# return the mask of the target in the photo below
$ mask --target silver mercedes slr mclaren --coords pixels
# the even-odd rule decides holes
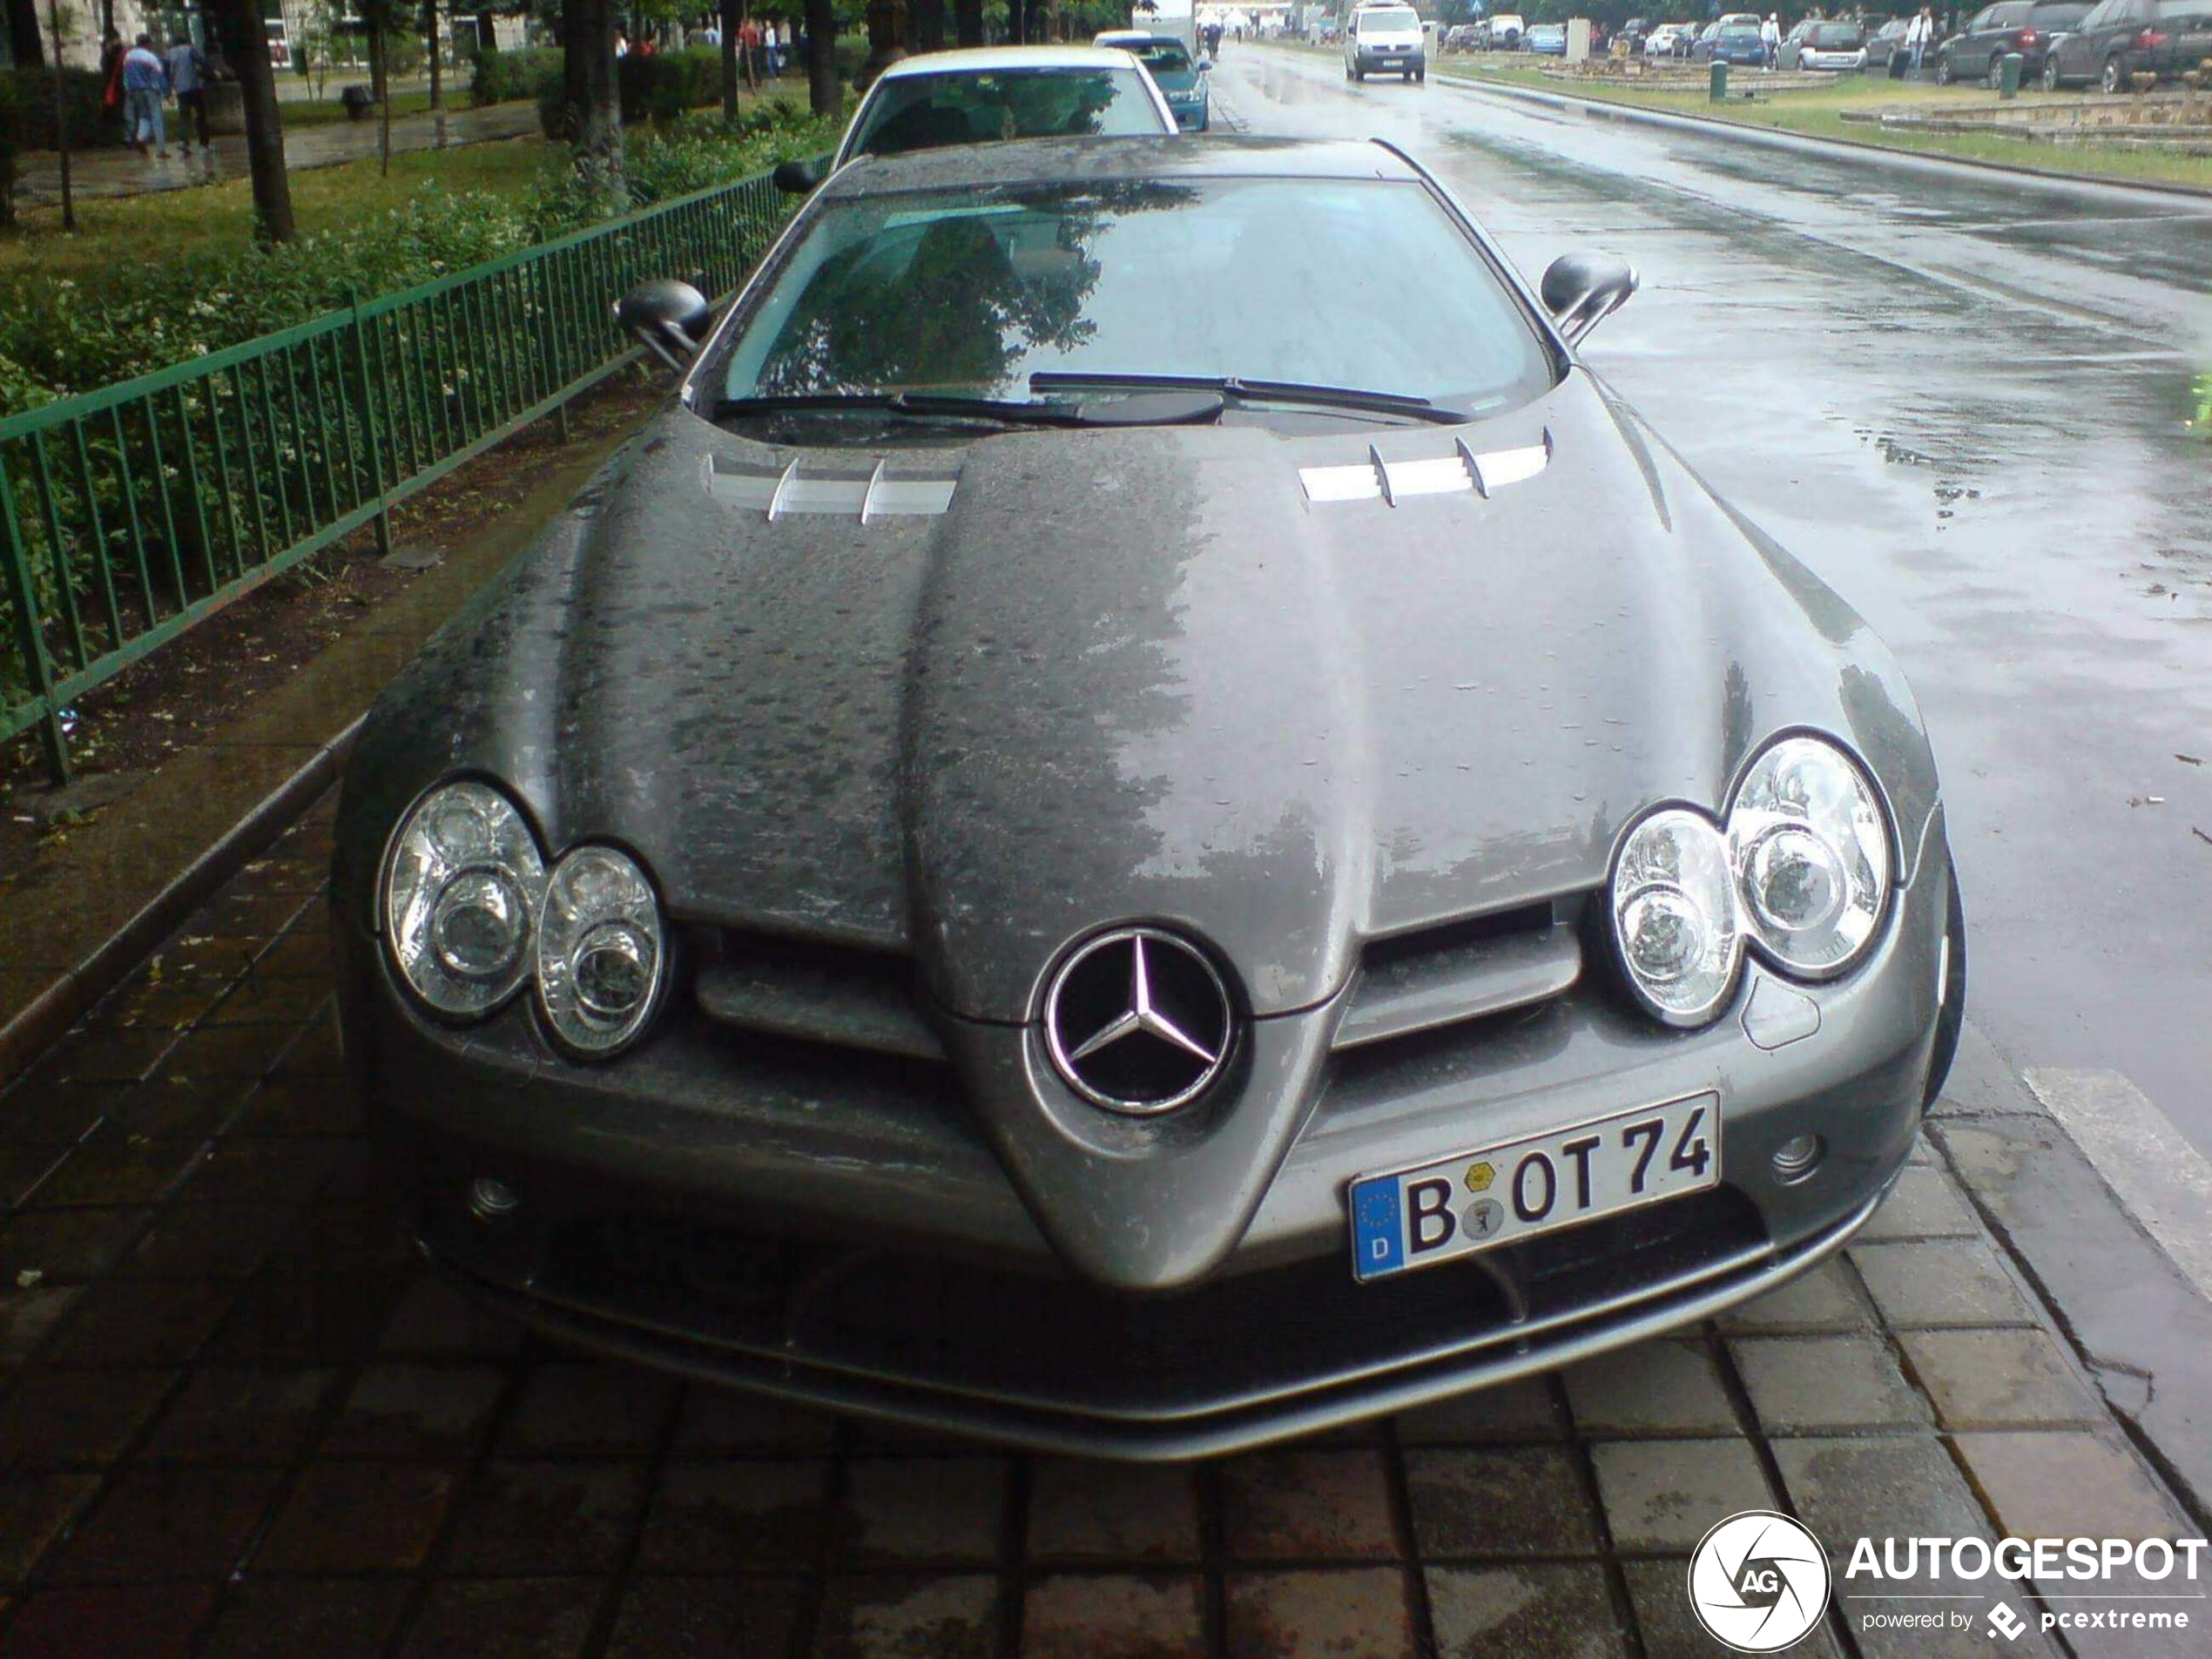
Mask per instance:
[[[1930,746],[1898,665],[1843,601],[1711,492],[1576,354],[1577,341],[1636,286],[1619,260],[1569,253],[1532,290],[1432,177],[1381,145],[1099,138],[1004,143],[852,163],[815,192],[725,314],[673,280],[634,290],[620,314],[682,374],[681,389],[539,543],[394,682],[361,734],[344,790],[336,873],[347,1055],[365,1082],[383,1169],[421,1249],[479,1295],[562,1337],[766,1393],[1062,1451],[1141,1458],[1208,1454],[1439,1399],[1652,1336],[1773,1288],[1840,1247],[1883,1197],[1950,1062],[1963,1014],[1965,938]]]

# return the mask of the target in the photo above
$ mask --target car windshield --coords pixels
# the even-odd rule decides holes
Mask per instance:
[[[878,86],[849,144],[849,154],[887,155],[944,145],[1001,139],[1063,135],[1142,136],[1164,130],[1140,71],[1134,69],[1025,69],[983,73],[959,72],[889,78]]]
[[[1817,47],[1836,47],[1847,48],[1858,45],[1861,38],[1858,30],[1853,25],[1837,24],[1816,24],[1809,32],[1808,40]]]
[[[1411,8],[1386,8],[1362,11],[1355,20],[1356,30],[1362,35],[1385,33],[1417,32],[1420,26],[1418,14]]]
[[[1488,260],[1426,189],[1415,183],[1369,179],[1225,179],[1037,184],[871,196],[823,202],[756,293],[705,383],[718,399],[855,397],[921,392],[1026,400],[1032,374],[1213,377],[1330,386],[1427,398],[1466,414],[1526,401],[1551,384],[1552,360],[1526,313]]]

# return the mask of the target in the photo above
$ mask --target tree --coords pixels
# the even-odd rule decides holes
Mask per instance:
[[[262,239],[273,243],[289,243],[298,239],[286,165],[280,115],[260,0],[206,0],[205,14],[214,25],[221,53],[240,87],[257,233]]]
[[[13,61],[19,68],[43,67],[46,62],[42,26],[38,14],[37,0],[4,0],[9,37]]]
[[[836,66],[835,53],[837,20],[833,0],[804,0],[807,35],[810,107],[816,115],[833,117],[841,114],[842,89]]]
[[[438,0],[424,0],[425,33],[428,53],[429,107],[434,110],[442,108],[442,52],[441,24]]]
[[[64,45],[67,17],[60,0],[49,0],[49,17],[54,41],[53,92],[63,229],[72,233],[76,228],[69,143],[69,111],[66,98]],[[135,133],[126,133],[126,138],[135,137]]]
[[[954,10],[957,43],[961,47],[981,47],[984,43],[984,29],[982,0],[954,0]]]
[[[575,165],[580,176],[598,192],[607,211],[618,212],[627,206],[621,112],[613,45],[617,15],[610,0],[563,0],[563,135],[572,145]]]

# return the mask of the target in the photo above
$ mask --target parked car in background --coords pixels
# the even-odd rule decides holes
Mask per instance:
[[[1691,55],[1697,62],[1720,61],[1736,65],[1750,66],[1764,65],[1765,52],[1757,21],[1732,22],[1723,19],[1709,27],[1697,41]]]
[[[1911,20],[1905,18],[1892,18],[1884,24],[1866,42],[1867,64],[1869,69],[1883,71],[1894,78],[1901,75],[1909,64],[1909,51],[1905,41]]]
[[[1413,6],[1399,0],[1396,3],[1362,4],[1353,11],[1344,44],[1344,66],[1346,80],[1363,81],[1371,73],[1397,74],[1408,82],[1426,79],[1426,49],[1420,18]]]
[[[1782,41],[1778,52],[1778,64],[1783,69],[1851,72],[1864,69],[1868,62],[1864,35],[1858,26],[1850,23],[1807,19],[1797,24]]]
[[[1179,37],[1136,30],[1114,30],[1096,35],[1094,45],[1127,51],[1142,64],[1164,97],[1181,131],[1204,132],[1210,128],[1210,99],[1206,77],[1211,60],[1195,59]]]
[[[2107,92],[2125,91],[2134,73],[2148,71],[2168,78],[2212,57],[2212,0],[2101,0],[2054,44],[2044,58],[2041,78],[2046,89],[2090,83]]]
[[[1625,44],[1625,50],[1630,56],[1641,53],[1643,40],[1651,30],[1653,25],[1649,18],[1640,17],[1628,18],[1612,39]]]
[[[1488,23],[1488,44],[1492,49],[1508,51],[1520,49],[1527,27],[1521,14],[1500,13],[1492,16]]]
[[[2002,0],[1975,13],[1961,30],[1943,41],[1936,49],[1934,71],[1939,84],[1979,79],[1993,87],[1999,84],[2004,56],[2016,51],[2022,58],[2022,81],[2040,77],[2050,37],[2057,32],[2076,30],[2090,8],[2087,0]]]
[[[1647,60],[1665,60],[1688,57],[1697,31],[1694,24],[1669,23],[1657,25],[1644,38],[1642,51]]]
[[[887,155],[921,149],[1007,138],[1069,135],[1136,136],[1176,132],[1177,118],[1162,92],[1139,62],[1127,51],[1089,47],[1013,46],[925,54],[895,63],[884,71],[860,103],[834,158],[838,166],[862,154]]]
[[[1567,30],[1565,24],[1536,24],[1527,30],[1525,39],[1526,49],[1535,54],[1564,57],[1567,50]]]

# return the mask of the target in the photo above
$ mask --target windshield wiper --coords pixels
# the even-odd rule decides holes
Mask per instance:
[[[813,394],[725,398],[715,405],[715,418],[816,413],[881,413],[900,417],[1012,425],[1074,426],[1085,424],[1082,410],[1073,403],[1034,400],[1004,400],[948,394],[901,392],[894,393]]]
[[[1211,392],[1234,404],[1295,404],[1392,415],[1409,420],[1454,424],[1465,422],[1467,415],[1417,395],[1299,382],[1224,376],[1039,371],[1031,374],[1029,383],[1032,392],[1129,388]]]

